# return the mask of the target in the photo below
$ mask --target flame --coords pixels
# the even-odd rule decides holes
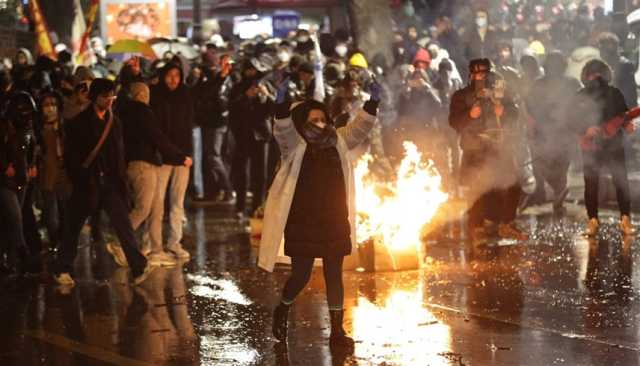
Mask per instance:
[[[397,170],[395,182],[385,182],[377,180],[370,172],[369,165],[373,157],[367,153],[357,163],[355,170],[356,192],[357,228],[356,236],[358,243],[363,243],[369,240],[374,240],[383,244],[392,251],[399,251],[415,247],[420,249],[421,243],[420,237],[423,227],[429,223],[439,208],[447,199],[448,195],[441,190],[441,178],[432,161],[423,162],[421,154],[414,143],[406,141],[402,144],[405,150],[405,156]]]

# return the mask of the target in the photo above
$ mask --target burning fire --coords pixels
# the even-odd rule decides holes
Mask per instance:
[[[421,154],[414,143],[406,141],[403,144],[405,151],[405,156],[397,170],[395,182],[386,182],[378,180],[370,174],[369,164],[372,160],[372,156],[368,154],[363,156],[357,163],[355,170],[356,190],[357,230],[356,236],[358,243],[363,243],[369,240],[374,240],[385,245],[389,249],[393,251],[399,251],[417,247],[419,252],[421,242],[420,238],[423,227],[430,222],[440,206],[448,199],[447,194],[441,191],[441,178],[432,161],[424,162]]]

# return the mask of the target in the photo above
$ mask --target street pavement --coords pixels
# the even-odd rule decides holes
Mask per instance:
[[[355,354],[331,354],[328,345],[329,322],[321,270],[315,269],[310,283],[292,307],[288,353],[282,352],[271,335],[271,313],[288,272],[284,266],[271,275],[255,267],[257,252],[244,228],[233,219],[229,207],[217,206],[189,209],[184,245],[192,254],[192,260],[172,268],[158,268],[142,286],[131,286],[127,269],[118,268],[103,246],[83,240],[77,264],[77,286],[71,290],[57,287],[50,278],[0,279],[0,365],[341,365],[637,365],[640,361],[640,280],[638,242],[633,238],[622,238],[615,227],[616,212],[602,212],[603,229],[594,240],[583,237],[584,207],[570,204],[565,218],[553,218],[548,206],[530,208],[521,215],[518,223],[532,233],[531,239],[523,243],[494,240],[478,248],[458,238],[455,230],[447,230],[436,240],[425,243],[425,267],[418,270],[377,273],[354,271],[345,273],[346,330],[356,341]]]

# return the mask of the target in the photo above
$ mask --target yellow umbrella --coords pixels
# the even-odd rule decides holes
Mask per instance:
[[[130,39],[125,40],[120,40],[116,42],[110,47],[108,49],[108,57],[121,61],[123,61],[134,56],[140,56],[152,60],[156,59],[156,54],[148,43],[141,41]]]

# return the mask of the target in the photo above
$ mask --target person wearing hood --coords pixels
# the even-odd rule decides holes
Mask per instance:
[[[160,83],[152,89],[150,105],[157,120],[161,131],[169,138],[170,142],[188,157],[193,157],[193,136],[194,104],[189,90],[184,84],[184,74],[179,64],[169,63],[162,70],[160,77]],[[187,259],[191,256],[182,246],[181,241],[183,236],[184,202],[186,191],[188,187],[190,170],[185,164],[184,156],[172,156],[162,155],[162,164],[158,172],[158,183],[151,214],[150,235],[153,247],[162,247],[162,221],[164,217],[164,204],[167,187],[169,191],[170,207],[169,219],[170,225],[169,236],[166,242],[166,249],[180,259]]]
[[[234,87],[231,93],[230,110],[230,129],[234,137],[236,144],[232,162],[234,186],[237,194],[236,201],[236,208],[238,219],[243,220],[246,214],[246,196],[249,183],[252,195],[253,195],[251,213],[261,206],[265,197],[268,172],[267,164],[268,152],[268,144],[272,137],[271,118],[271,112],[273,101],[270,93],[265,84],[260,79],[263,74],[258,69],[259,65],[254,61],[245,63],[242,73],[242,78]]]
[[[26,84],[28,77],[28,72],[32,67],[34,63],[33,57],[31,53],[28,49],[24,48],[20,48],[17,52],[12,63],[13,64],[11,72],[12,79],[19,84],[19,89],[26,89]]]
[[[575,144],[569,129],[567,114],[571,107],[571,102],[581,87],[579,81],[574,78],[565,75],[567,64],[565,57],[560,51],[553,51],[547,57],[544,64],[545,75],[534,82],[525,101],[525,106],[532,120],[528,127],[529,146],[532,158],[532,166],[536,180],[534,192],[528,196],[522,207],[546,202],[545,182],[551,186],[554,192],[553,208],[555,215],[564,213],[563,203],[568,192],[567,183],[567,176],[572,150]]]
[[[149,106],[150,92],[148,86],[141,82],[132,82],[126,91],[129,95],[127,102],[122,104],[120,114],[123,119],[123,133],[126,156],[128,181],[133,190],[133,208],[129,214],[130,221],[133,229],[137,230],[146,220],[150,218],[156,194],[158,194],[159,171],[163,164],[164,158],[170,161],[182,161],[184,166],[188,168],[192,165],[191,158],[174,145],[166,135],[161,130],[154,113]],[[175,258],[164,251],[161,241],[152,239],[151,243],[147,242],[143,243],[142,252],[150,263],[157,266],[168,266],[175,265]],[[119,264],[126,263],[126,257],[119,246],[111,246],[110,250]]]
[[[584,197],[589,221],[587,225],[586,235],[594,237],[599,231],[598,206],[598,194],[601,169],[606,167],[611,173],[612,180],[615,187],[620,215],[619,227],[623,235],[631,235],[635,231],[631,223],[630,214],[631,210],[629,186],[626,163],[626,157],[623,140],[623,129],[628,133],[633,133],[633,123],[628,123],[608,131],[609,136],[604,135],[610,127],[607,122],[616,117],[624,117],[629,108],[626,104],[624,96],[619,89],[611,85],[612,77],[612,72],[609,66],[601,60],[595,59],[588,62],[582,70],[581,79],[584,86],[578,93],[577,97],[570,104],[571,108],[570,113],[571,129],[579,136],[593,142],[592,144],[581,143],[583,160],[583,170],[585,185]]]
[[[291,256],[292,272],[284,287],[280,303],[274,310],[273,333],[277,340],[286,344],[289,311],[296,297],[305,287],[310,277],[315,258],[322,258],[331,325],[330,344],[332,350],[353,350],[354,341],[347,336],[343,328],[343,312],[344,292],[342,278],[342,269],[345,256],[350,255],[355,247],[355,200],[353,163],[349,152],[365,140],[375,123],[379,100],[380,88],[373,86],[370,99],[347,126],[335,129],[326,105],[314,100],[310,100],[296,104],[291,108],[290,103],[277,103],[274,135],[281,151],[281,167],[270,189],[265,209],[264,230],[261,241],[258,265],[266,271],[273,271],[277,255],[283,242],[285,255]],[[277,102],[284,100],[284,90],[278,90]]]

